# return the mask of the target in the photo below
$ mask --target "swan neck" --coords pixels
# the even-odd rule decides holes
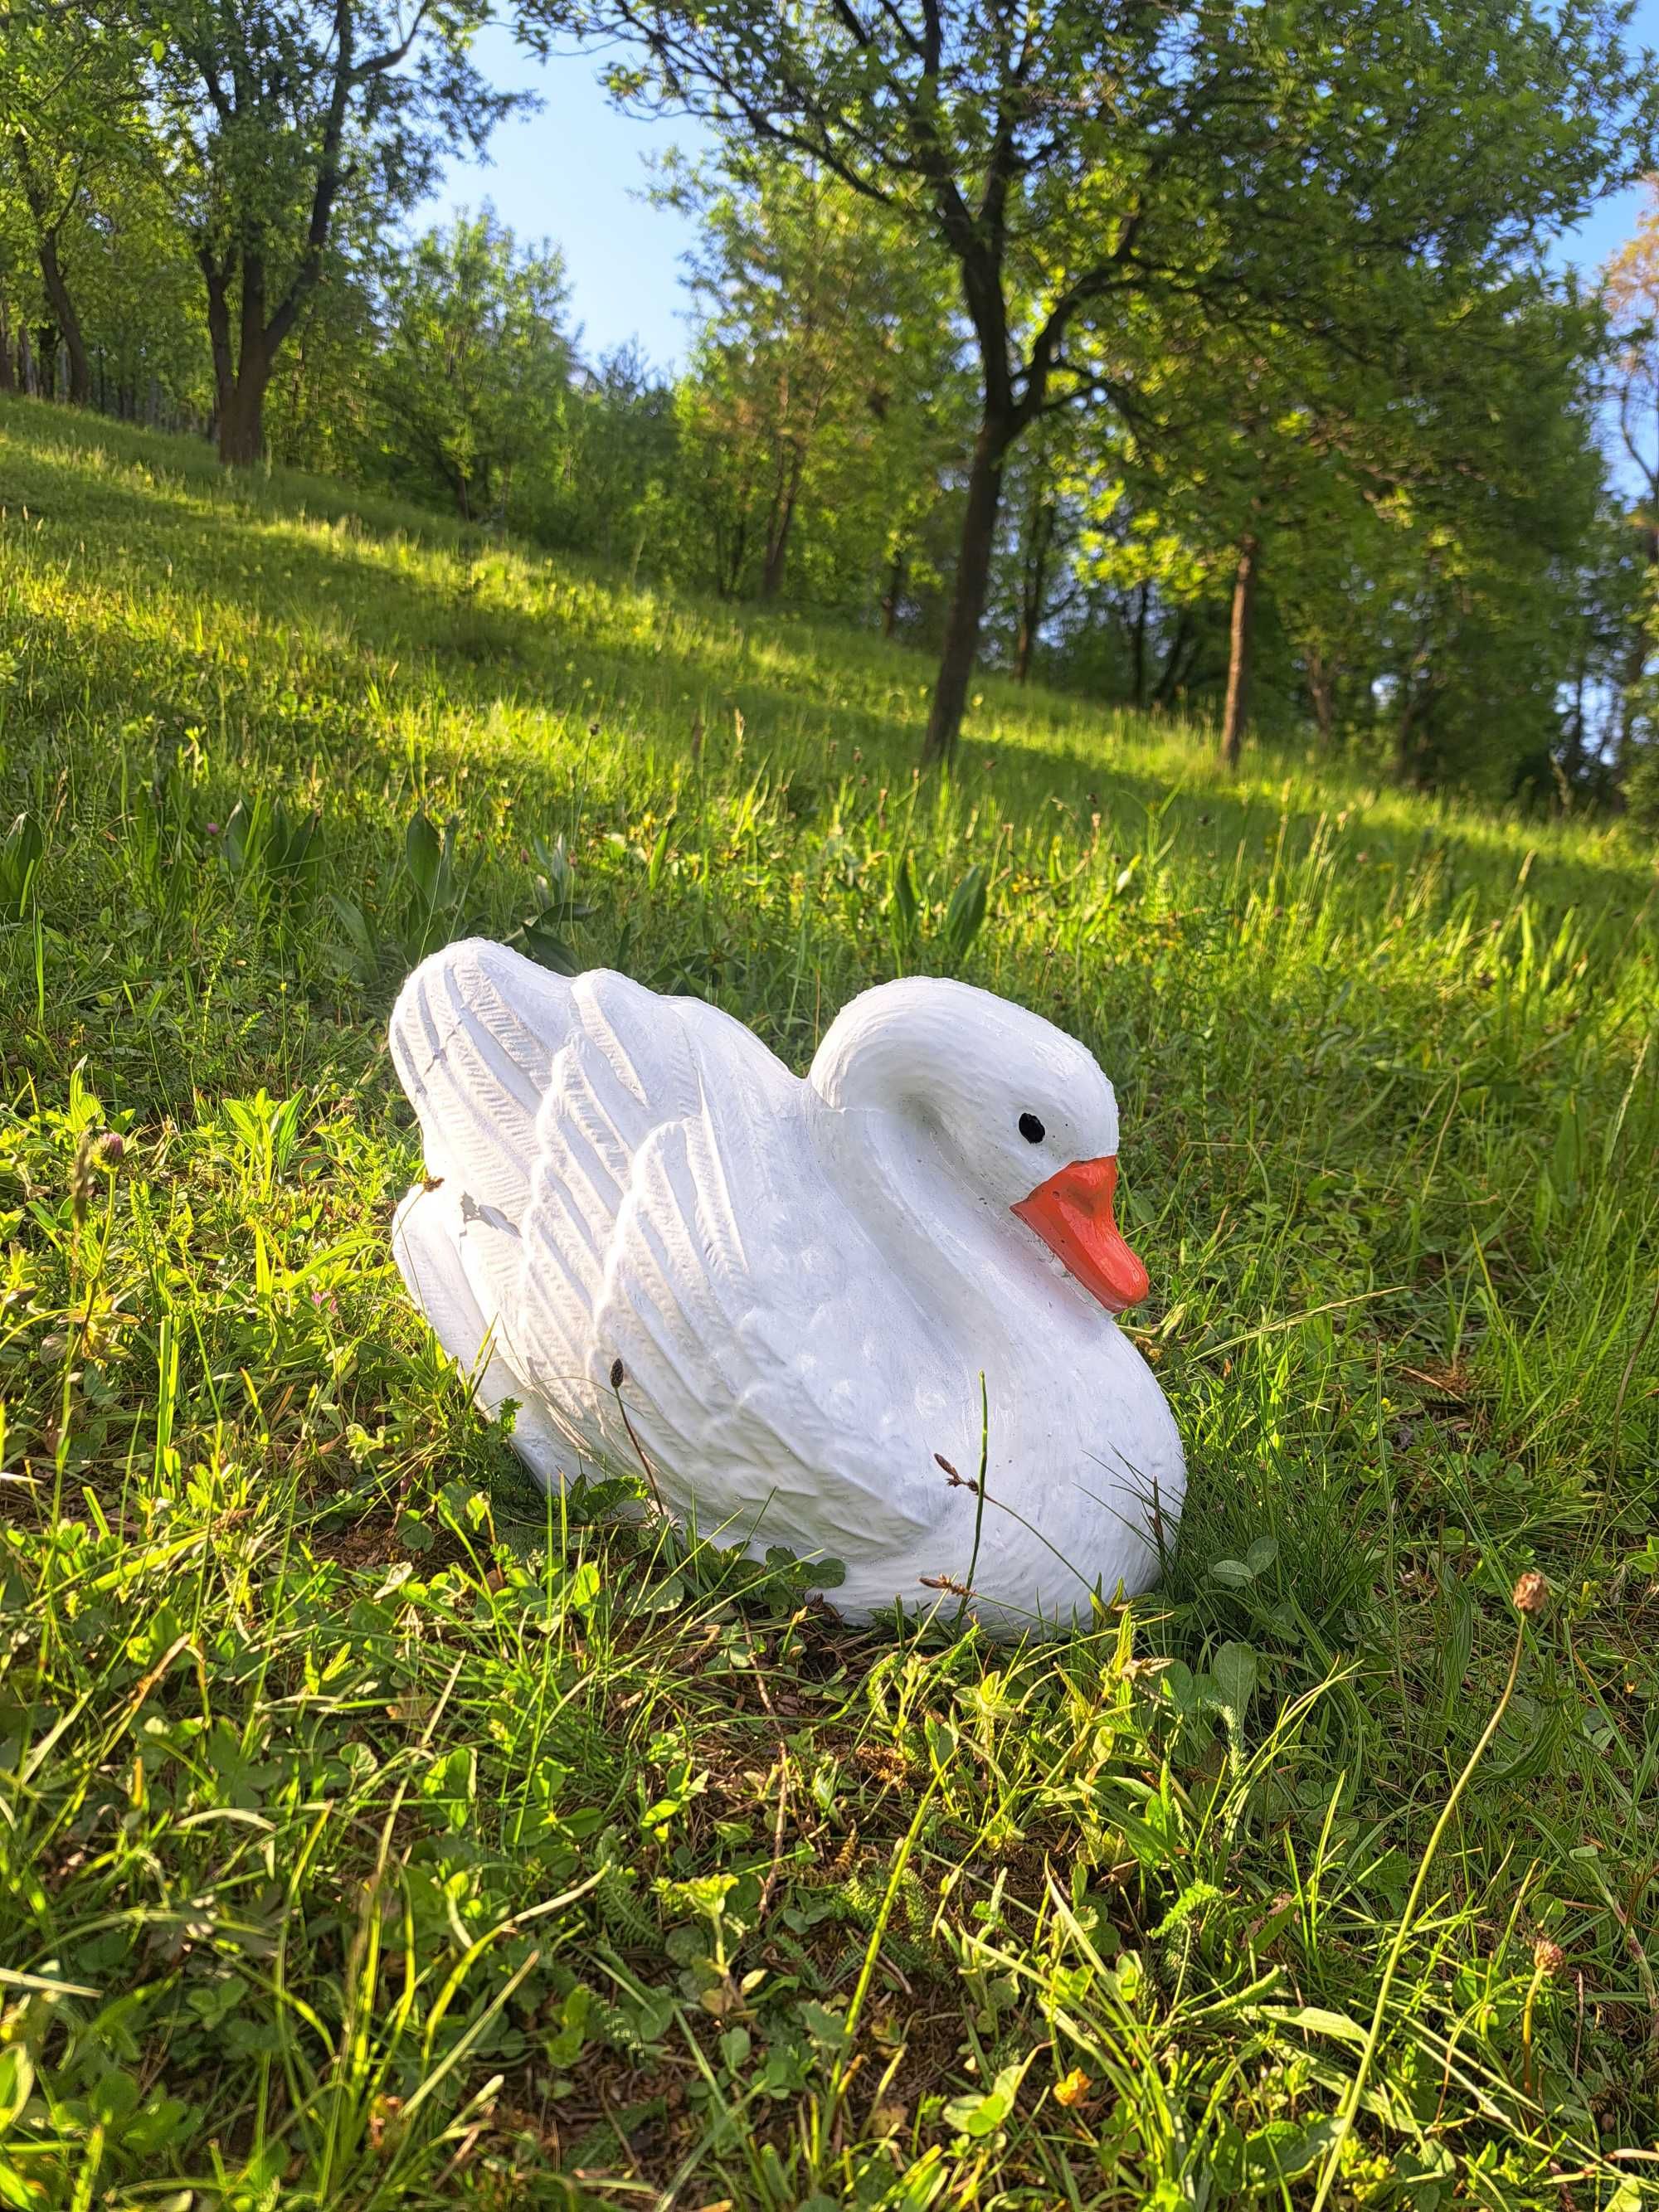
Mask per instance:
[[[831,1179],[885,1261],[933,1318],[963,1333],[963,1352],[975,1364],[983,1364],[984,1350],[1007,1336],[1009,1251],[1018,1225],[996,1219],[988,1203],[969,1190],[939,1150],[902,1117],[873,1108],[830,1109],[813,1115],[818,1149]]]

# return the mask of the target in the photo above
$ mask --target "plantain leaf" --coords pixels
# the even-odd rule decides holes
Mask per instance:
[[[947,908],[943,932],[945,943],[957,964],[964,958],[984,921],[988,907],[988,876],[985,865],[976,863],[968,871],[956,888]]]
[[[405,865],[420,897],[429,908],[436,902],[443,848],[438,830],[423,811],[417,811],[407,826],[404,850]]]

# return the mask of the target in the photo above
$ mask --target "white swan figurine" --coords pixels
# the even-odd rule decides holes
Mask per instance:
[[[1184,1495],[1183,1453],[1165,1398],[1115,1316],[1145,1294],[1148,1278],[1113,1221],[1119,1126],[1113,1088],[1085,1048],[1030,1012],[953,980],[903,979],[864,992],[836,1018],[802,1081],[735,1019],[701,1000],[659,995],[613,971],[560,978],[501,945],[473,939],[433,955],[406,981],[390,1023],[395,1068],[418,1114],[429,1175],[399,1206],[392,1243],[406,1285],[488,1413],[516,1401],[512,1443],[546,1486],[582,1471],[648,1470],[665,1509],[705,1539],[843,1565],[829,1599],[845,1618],[963,1604],[994,1633],[1052,1632],[1091,1619],[1093,1595],[1134,1594],[1152,1582]]]

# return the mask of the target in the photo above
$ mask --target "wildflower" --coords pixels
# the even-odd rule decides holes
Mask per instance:
[[[1056,2101],[1067,2109],[1075,2109],[1086,2100],[1092,2086],[1091,2079],[1082,2069],[1074,2066],[1056,2083],[1054,2093]]]
[[[1534,1618],[1543,1611],[1549,1595],[1547,1581],[1538,1570],[1528,1570],[1522,1573],[1516,1583],[1512,1595],[1512,1602],[1518,1612]]]

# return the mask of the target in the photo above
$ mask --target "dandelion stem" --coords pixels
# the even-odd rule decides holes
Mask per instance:
[[[622,1395],[622,1386],[625,1377],[623,1364],[619,1358],[612,1361],[610,1379],[614,1397],[630,1443],[643,1470],[659,1514],[666,1521],[667,1516],[654,1471],[641,1444]]]
[[[976,1486],[975,1517],[974,1541],[963,1595],[959,1603],[955,1626],[960,1629],[969,1595],[975,1587],[975,1576],[981,1544],[985,1503],[988,1456],[988,1399],[985,1373],[981,1370],[979,1377],[981,1399],[981,1441]]]

